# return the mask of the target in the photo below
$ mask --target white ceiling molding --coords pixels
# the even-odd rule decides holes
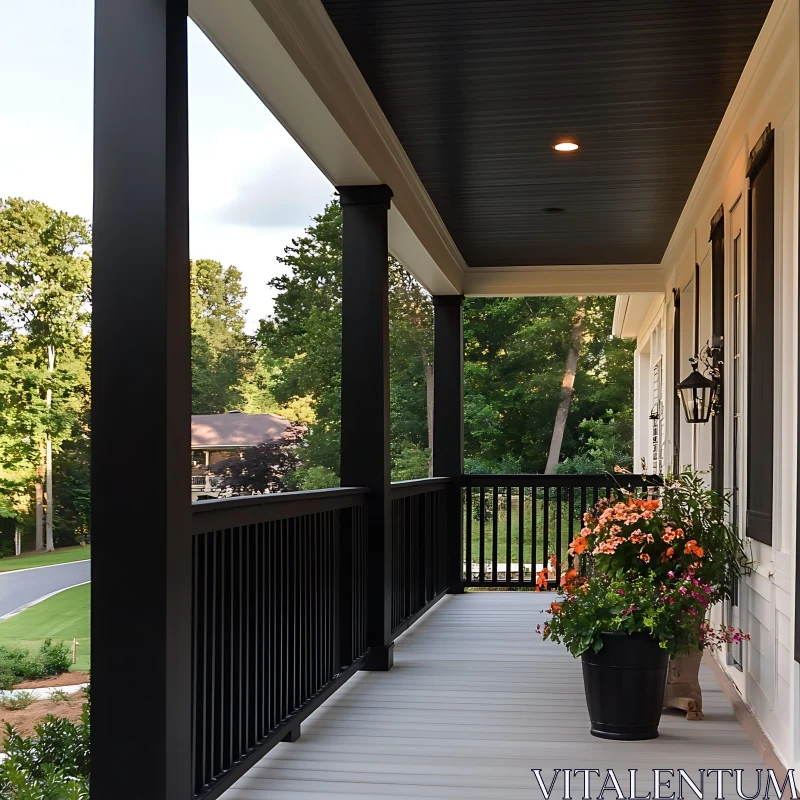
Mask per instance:
[[[490,267],[469,269],[465,277],[464,294],[468,296],[576,295],[580,294],[603,295],[651,293],[663,293],[665,284],[663,272],[659,264],[629,265],[597,265],[544,266],[504,268]]]
[[[413,166],[319,0],[225,0],[190,0],[190,16],[334,185],[389,184],[394,194],[390,222],[390,251],[433,293],[460,294],[466,265]]]

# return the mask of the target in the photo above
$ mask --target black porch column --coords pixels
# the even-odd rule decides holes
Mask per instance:
[[[392,667],[391,608],[392,595],[389,394],[388,231],[388,214],[392,193],[387,185],[338,186],[343,213],[341,443],[341,485],[369,487],[368,604],[368,633],[370,652],[365,665],[366,669],[386,670]]]
[[[187,0],[95,0],[94,190],[92,408],[92,518],[94,534],[92,568],[92,738],[91,793],[93,800],[188,800],[191,796],[191,638],[190,419],[191,405],[188,216],[187,65]],[[146,492],[132,491],[119,472],[133,453],[145,458],[150,472]]]
[[[463,295],[439,295],[433,297],[435,328],[434,354],[433,473],[435,477],[449,477],[453,481],[448,491],[447,514],[447,579],[450,594],[463,592],[462,547],[462,521],[461,478],[464,466],[463,425]]]

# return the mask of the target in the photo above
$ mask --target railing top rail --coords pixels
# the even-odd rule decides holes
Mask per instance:
[[[393,482],[391,485],[391,497],[394,499],[416,495],[438,490],[450,485],[451,481],[450,477],[435,477],[421,479]]]
[[[473,487],[520,487],[560,487],[579,486],[605,488],[610,487],[643,487],[660,485],[664,482],[660,476],[623,473],[600,473],[596,474],[483,474],[462,474],[462,485]]]
[[[192,502],[192,533],[197,534],[239,526],[290,518],[306,514],[322,512],[359,505],[370,491],[365,487],[342,487],[335,488],[216,499]]]

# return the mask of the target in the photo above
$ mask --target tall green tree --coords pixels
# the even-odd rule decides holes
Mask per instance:
[[[272,316],[261,321],[258,336],[262,357],[280,364],[273,386],[274,396],[282,405],[304,399],[314,411],[302,458],[308,466],[316,468],[314,485],[318,485],[319,468],[323,468],[334,481],[339,471],[341,365],[342,214],[338,199],[334,198],[307,229],[304,236],[294,239],[279,260],[287,269],[287,273],[269,282],[277,292]],[[394,259],[389,259],[390,299],[390,394],[392,445],[395,477],[422,477],[427,473],[429,460],[429,417],[432,398],[432,366],[433,346],[431,298]]]
[[[242,382],[253,367],[253,341],[245,332],[246,312],[243,306],[246,291],[242,283],[242,273],[234,266],[224,267],[219,261],[200,259],[191,263],[192,388],[192,413],[197,414],[220,413],[240,407],[243,401]]]
[[[0,358],[0,405],[4,409],[0,417],[0,458],[4,471],[0,488],[7,497],[3,505],[19,510],[19,487],[33,479],[36,498],[36,545],[54,549],[53,453],[58,451],[88,407],[88,350],[91,262],[88,252],[91,230],[84,219],[54,210],[43,203],[15,197],[0,201]],[[45,543],[42,528],[45,500],[47,510]]]
[[[575,349],[575,320],[580,317],[580,361],[574,359],[574,379],[559,451],[564,460],[589,451],[591,434],[581,421],[605,419],[609,410],[627,417],[633,414],[632,343],[611,337],[614,297],[529,297],[521,298],[469,298],[465,304],[465,447],[468,471],[515,471],[540,473],[545,469],[558,409],[564,397],[563,384],[571,350]]]

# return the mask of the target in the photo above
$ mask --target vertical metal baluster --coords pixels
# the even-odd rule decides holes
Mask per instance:
[[[472,508],[472,487],[468,485],[465,489],[465,566],[464,579],[466,584],[472,584],[472,523],[473,519]]]
[[[499,508],[498,497],[498,485],[492,487],[492,582],[496,584],[498,577],[498,512]]]
[[[485,583],[485,515],[486,511],[485,506],[485,487],[481,486],[479,490],[479,511],[480,515],[479,520],[479,583]]]
[[[531,580],[535,586],[537,578],[537,564],[538,514],[538,505],[537,488],[534,484],[531,488],[532,510],[531,554],[531,572],[532,570]]]
[[[556,485],[555,489],[556,497],[556,535],[555,558],[555,573],[556,587],[560,584],[562,549],[562,487]]]
[[[525,579],[524,571],[525,553],[525,545],[524,528],[525,520],[524,507],[525,503],[524,490],[524,486],[518,487],[518,583],[523,586]]]
[[[506,490],[506,583],[510,585],[511,579],[512,549],[512,487],[509,485]]]
[[[543,536],[542,559],[543,569],[547,571],[548,580],[550,576],[549,551],[549,525],[550,503],[550,498],[551,486],[544,486],[543,513]]]
[[[568,488],[569,496],[569,522],[567,544],[567,548],[572,541],[573,541],[576,534],[575,525],[575,486],[573,485]]]

